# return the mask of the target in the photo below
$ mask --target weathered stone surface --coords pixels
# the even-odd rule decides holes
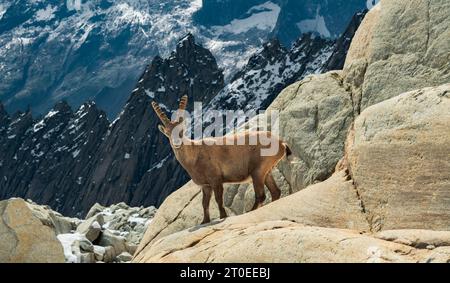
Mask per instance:
[[[77,232],[85,235],[88,240],[92,242],[96,240],[100,235],[102,230],[102,226],[104,223],[104,219],[103,215],[99,213],[99,214],[96,215],[84,221],[78,226],[76,230]]]
[[[141,207],[130,207],[123,203],[119,203],[106,208],[101,212],[104,218],[105,224],[103,228],[119,232],[126,238],[126,242],[130,245],[138,245],[146,230],[148,225],[156,212],[156,208],[152,206],[147,208]]]
[[[80,263],[95,263],[95,257],[94,253],[81,253],[80,257],[81,261]]]
[[[47,206],[38,205],[30,200],[27,200],[27,206],[31,209],[34,216],[41,220],[42,223],[50,227],[53,227],[57,235],[62,234],[69,233],[77,228],[77,227],[81,222],[79,219],[66,217],[63,216],[59,213],[54,211]]]
[[[450,83],[437,87],[427,88],[406,93],[368,108],[357,118],[347,142],[346,157],[347,163],[359,194],[366,210],[367,218],[373,231],[392,229],[421,229],[450,230],[450,180],[449,176],[450,168]]]
[[[117,255],[115,252],[114,248],[110,246],[108,246],[104,248],[105,250],[103,260],[106,264],[107,263],[113,262],[113,261]]]
[[[226,219],[225,223],[257,223],[272,220],[287,220],[308,225],[353,229],[361,231],[368,231],[369,227],[362,210],[361,205],[351,181],[348,181],[344,171],[340,171],[324,182],[313,185],[299,192],[281,199],[249,213]],[[192,184],[177,191],[178,197],[171,198],[158,210],[164,213],[157,213],[153,223],[149,227],[136,253],[146,253],[147,248],[160,238],[197,225],[202,221],[201,199],[188,202],[188,206],[180,211],[170,211],[170,208],[178,207],[177,201],[185,201],[183,193],[194,192],[198,189]],[[169,211],[177,216],[173,222],[167,218]],[[217,213],[216,208],[213,213]]]
[[[47,225],[34,215],[32,210],[24,200],[20,199],[9,199],[11,200],[0,201],[0,262],[9,262],[28,263],[47,262],[60,263],[64,262],[64,256],[63,249],[57,238],[52,226]]]
[[[168,197],[160,207],[144,235],[139,245],[137,251],[141,250],[149,243],[153,240],[187,228],[195,226],[201,223],[203,215],[203,211],[201,201],[202,196],[200,187],[190,181],[184,186],[173,193]],[[211,218],[214,219],[219,217],[217,205],[212,197],[211,201],[210,210]]]
[[[284,162],[280,163],[279,168],[294,192],[316,182],[326,180],[334,171],[335,166],[342,157],[344,152],[344,142],[347,134],[347,130],[353,120],[353,112],[351,96],[342,86],[341,72],[336,71],[320,75],[310,76],[301,81],[294,84],[283,90],[267,110],[280,110],[280,137],[289,144],[295,158],[292,163]]]
[[[298,237],[297,233],[303,233],[303,228],[277,235],[268,240],[262,234],[252,236],[248,243],[258,241],[269,250],[267,254],[259,249],[252,250],[248,257],[239,252],[237,246],[250,251],[250,246],[243,247],[242,241],[247,242],[245,230],[235,231],[233,227],[260,225],[268,221],[288,220],[305,225],[351,229],[362,232],[390,229],[423,229],[448,230],[450,182],[448,178],[450,154],[450,111],[450,84],[406,93],[368,108],[357,118],[347,140],[345,159],[337,166],[344,169],[329,179],[247,214],[229,218],[220,223],[215,222],[210,226],[200,226],[174,233],[198,224],[202,215],[198,187],[191,185],[179,191],[177,197],[170,198],[164,210],[172,213],[168,222],[165,213],[154,218],[165,219],[162,226],[151,225],[135,255],[135,261],[227,261],[240,260],[232,256],[239,253],[241,261],[264,261],[267,255],[267,261],[297,261],[289,251],[277,252],[271,243],[291,237]],[[362,248],[354,243],[349,244],[349,254],[339,252],[339,245],[335,247],[337,258],[329,258],[324,250],[311,251],[307,246],[306,257],[300,256],[299,261],[378,261],[383,260],[396,262],[415,261],[429,262],[449,260],[449,250],[445,232],[425,232],[417,230],[413,233],[407,231],[394,237],[387,234],[378,234],[365,240],[364,255],[360,254]],[[217,237],[217,242],[212,243],[210,236],[204,234],[206,246],[197,244],[180,248],[186,240],[191,244],[201,238],[196,231],[207,229]],[[388,244],[377,242],[377,238],[403,243],[401,250]],[[199,217],[197,223],[180,220]],[[179,211],[169,211],[174,207],[182,207]],[[350,175],[346,177],[345,168],[349,169]],[[236,233],[236,241],[229,239]],[[327,245],[318,241],[321,248]],[[222,246],[221,242],[227,242],[227,247]],[[326,240],[331,236],[325,235]],[[367,257],[368,252],[373,254]]]
[[[109,247],[107,246],[113,247],[115,255],[118,255],[125,251],[127,251],[125,243],[125,238],[114,234],[110,231],[109,230],[105,230],[101,235],[99,239],[98,245],[106,247]]]
[[[404,230],[388,230],[379,232],[374,235],[374,237],[381,239],[398,243],[411,246],[418,248],[432,248],[444,246],[450,246],[450,231],[437,231],[418,229]]]
[[[117,256],[117,260],[120,262],[128,262],[132,260],[132,255],[130,253],[126,252],[122,252],[121,254]]]
[[[105,207],[99,204],[100,203],[95,203],[90,209],[86,215],[85,219],[87,220],[88,219],[92,217],[105,210]]]
[[[354,231],[332,228],[311,227],[288,221],[267,221],[256,223],[240,223],[230,224],[226,222],[216,225],[187,230],[170,235],[162,239],[149,248],[146,253],[139,254],[133,261],[138,262],[259,262],[263,263],[284,262],[411,262],[428,261],[447,262],[450,258],[447,247],[437,250],[416,249],[412,247],[375,238],[368,235],[362,235]]]
[[[105,247],[94,245],[94,253],[96,261],[103,261],[106,251]]]
[[[436,86],[450,81],[450,13],[450,2],[445,0],[433,1],[418,0],[404,1],[382,1],[368,13],[356,33],[349,50],[344,69],[345,85],[352,90],[355,107],[357,113],[372,105],[405,92],[429,86]]]

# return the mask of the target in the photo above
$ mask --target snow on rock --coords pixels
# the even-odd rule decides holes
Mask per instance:
[[[133,254],[156,212],[156,208],[152,207],[129,207],[124,203],[120,203],[109,207],[104,207],[98,204],[94,205],[89,212],[85,220],[76,219],[77,228],[85,222],[90,223],[89,228],[102,230],[100,234],[92,243],[87,238],[85,233],[90,231],[79,232],[75,229],[70,232],[57,235],[58,240],[61,242],[64,250],[65,259],[67,263],[109,262],[126,262],[132,258],[123,256],[124,253]],[[103,219],[104,224],[99,223],[97,219]]]
[[[48,6],[44,9],[38,10],[36,13],[35,17],[37,21],[48,21],[54,18],[55,16],[54,14],[57,10],[57,6],[47,5]]]
[[[288,50],[280,44],[279,40],[273,40],[267,43],[250,58],[246,66],[234,76],[230,83],[216,96],[206,108],[206,110],[214,109],[219,110],[236,110],[238,109],[246,111],[253,110],[257,111],[265,109],[282,89],[294,82],[300,80],[307,75],[321,72],[320,71],[332,54],[334,46],[334,41],[324,39],[310,34],[306,34],[293,45],[292,49]],[[212,117],[206,116],[204,121],[211,121]]]
[[[66,233],[68,234],[63,234],[57,235],[58,240],[60,241],[63,247],[66,263],[80,263],[81,261],[80,254],[81,253],[74,251],[74,246],[76,243],[76,241],[80,241],[87,240],[84,235],[83,235],[79,233]]]
[[[331,35],[326,25],[324,17],[319,14],[319,9],[317,9],[316,16],[314,19],[308,19],[301,21],[297,23],[297,27],[300,29],[301,33],[305,33],[312,32],[316,33],[328,39]]]
[[[267,30],[270,32],[273,30],[277,22],[280,11],[281,10],[279,6],[271,2],[267,2],[263,4],[253,7],[246,13],[250,15],[249,17],[242,19],[237,19],[233,20],[230,24],[223,26],[214,26],[211,28],[213,33],[217,36],[226,33],[231,33],[238,34],[242,33],[247,32],[252,29]]]

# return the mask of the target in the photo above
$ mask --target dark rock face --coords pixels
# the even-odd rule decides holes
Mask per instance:
[[[189,178],[173,157],[168,141],[157,129],[159,121],[149,104],[153,98],[172,110],[176,110],[180,96],[187,94],[192,101],[210,101],[224,86],[223,75],[211,53],[196,43],[193,36],[189,34],[178,43],[176,50],[168,59],[155,58],[147,68],[118,119],[109,125],[104,112],[99,111],[93,103],[86,103],[74,114],[66,102],[59,103],[43,119],[34,121],[30,112],[16,114],[11,120],[0,106],[0,130],[6,133],[1,135],[0,160],[0,174],[4,177],[0,181],[0,199],[16,196],[33,199],[38,202],[47,204],[61,212],[72,216],[86,213],[95,202],[105,204],[124,202],[140,205],[145,203],[159,205],[167,195],[182,185]]]
[[[78,189],[82,185],[83,179],[92,167],[92,159],[100,144],[101,138],[106,131],[108,123],[105,113],[97,109],[93,103],[86,103],[74,114],[66,102],[59,102],[44,118],[34,121],[30,112],[16,114],[8,126],[1,142],[0,174],[2,178],[0,182],[0,198],[7,198],[11,196],[20,196],[37,200],[42,203],[48,204],[60,210],[68,206],[72,206],[79,201]]]

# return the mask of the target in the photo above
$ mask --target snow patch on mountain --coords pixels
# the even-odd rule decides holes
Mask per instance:
[[[263,4],[255,6],[249,9],[247,13],[251,16],[243,19],[237,19],[233,20],[230,24],[223,26],[211,26],[212,32],[216,35],[227,33],[231,33],[238,34],[250,31],[250,30],[255,28],[261,30],[266,30],[270,32],[273,30],[277,22],[278,18],[281,8],[277,5],[271,2],[267,2]]]
[[[334,41],[328,40],[310,34],[306,34],[294,44],[291,50],[284,48],[277,40],[273,40],[267,43],[250,58],[247,64],[232,80],[211,102],[206,109],[224,110],[237,109],[241,109],[245,111],[265,109],[268,105],[284,87],[296,81],[300,80],[309,74],[320,73],[323,67],[333,53],[334,47]],[[206,116],[204,121],[212,121],[213,116]]]
[[[0,3],[0,20],[2,19],[4,14],[5,14],[8,7],[7,4]]]
[[[81,10],[81,6],[82,2],[81,0],[66,0],[66,4],[67,8],[69,11],[76,10],[78,11]]]
[[[48,21],[54,18],[55,16],[55,14],[54,14],[57,10],[58,9],[57,6],[53,6],[49,4],[45,9],[41,9],[36,12],[35,19],[38,21]]]
[[[316,17],[313,19],[308,19],[301,21],[297,23],[297,27],[300,29],[301,33],[305,33],[312,32],[317,33],[322,36],[326,38],[330,38],[331,34],[326,26],[325,20],[324,17],[319,14],[320,7],[319,6],[316,13]]]

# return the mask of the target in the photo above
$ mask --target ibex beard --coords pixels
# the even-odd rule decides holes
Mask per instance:
[[[223,184],[253,183],[255,194],[255,200],[252,211],[262,206],[265,199],[265,185],[269,190],[273,201],[280,199],[281,192],[274,179],[271,172],[284,156],[288,156],[292,153],[287,144],[268,131],[248,131],[220,137],[211,137],[195,140],[186,137],[185,132],[184,118],[179,114],[184,112],[187,106],[188,96],[183,96],[180,101],[179,108],[174,119],[170,120],[157,103],[152,102],[152,106],[162,123],[157,128],[168,138],[176,158],[197,185],[201,186],[203,197],[202,202],[204,213],[202,224],[210,222],[209,205],[213,191],[220,213],[220,218],[227,217],[223,202]]]

